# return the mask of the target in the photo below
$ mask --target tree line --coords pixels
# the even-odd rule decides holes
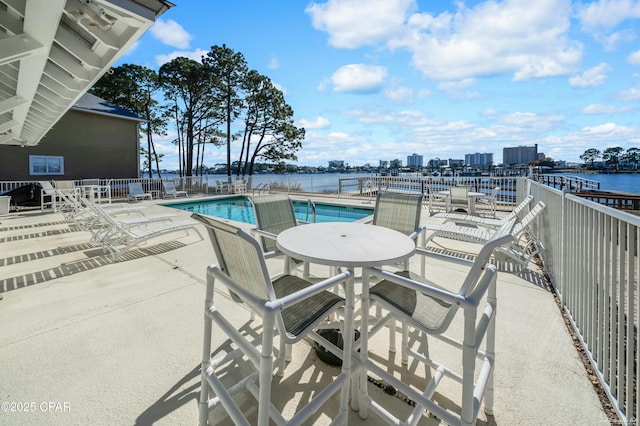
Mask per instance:
[[[283,94],[268,77],[250,69],[242,54],[224,46],[214,46],[200,61],[179,57],[161,66],[158,72],[143,66],[128,64],[113,68],[94,85],[90,92],[143,118],[146,122],[141,125],[141,131],[146,138],[146,148],[140,147],[144,158],[144,169],[152,176],[153,163],[159,177],[162,154],[157,154],[152,135],[166,135],[170,121],[174,124],[177,136],[172,142],[177,146],[180,176],[200,175],[205,168],[204,155],[206,146],[226,146],[226,166],[229,182],[234,171],[237,178],[251,176],[258,160],[282,165],[285,160],[297,160],[296,153],[302,146],[306,129],[294,126],[294,111],[286,102]],[[231,143],[240,143],[240,154],[234,162],[231,156]]]
[[[630,165],[635,169],[637,169],[640,162],[640,148],[633,147],[626,150],[621,147],[610,147],[601,151],[595,148],[588,149],[579,157],[588,165],[592,168],[597,160],[602,159],[607,166],[614,170],[618,170],[622,164],[626,164]]]

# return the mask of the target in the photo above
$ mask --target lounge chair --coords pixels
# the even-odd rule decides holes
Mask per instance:
[[[99,235],[99,241],[104,251],[110,253],[114,261],[118,260],[131,249],[140,245],[151,239],[157,238],[171,233],[180,232],[184,232],[187,236],[190,230],[195,231],[202,240],[202,236],[197,228],[197,223],[190,219],[167,222],[163,221],[149,221],[131,226],[122,223],[109,215],[105,215],[101,217],[108,231]]]
[[[75,222],[82,230],[89,230],[95,227],[105,225],[100,221],[101,214],[96,212],[95,202],[88,199],[82,198],[70,197],[65,194],[60,194],[60,197],[64,202],[67,207],[64,213],[64,217],[67,222]],[[147,208],[144,206],[135,206],[127,204],[114,205],[115,204],[100,205],[99,211],[110,216],[127,215],[134,213],[140,216],[144,216],[142,211]]]
[[[285,274],[274,279],[270,277],[262,250],[257,240],[244,231],[229,224],[209,217],[193,214],[193,218],[205,224],[213,245],[218,263],[209,265],[207,269],[207,284],[205,304],[205,319],[200,399],[200,426],[208,424],[210,410],[221,404],[234,424],[249,424],[249,420],[231,395],[241,389],[249,389],[247,394],[256,398],[256,405],[249,411],[257,413],[256,425],[267,426],[272,418],[275,424],[303,424],[338,391],[348,389],[351,378],[343,373],[333,378],[328,387],[320,391],[314,390],[314,398],[304,407],[298,406],[298,411],[290,419],[286,419],[271,402],[271,392],[278,392],[278,384],[272,384],[275,363],[279,374],[283,374],[285,345],[298,342],[308,337],[336,355],[341,355],[341,350],[315,332],[319,328],[335,328],[340,323],[328,324],[324,320],[338,309],[346,305],[344,299],[327,290],[351,278],[351,272],[344,272],[314,284],[296,276]],[[217,308],[215,302],[222,286],[226,287],[235,299],[246,304],[262,318],[262,324],[253,333],[244,332]],[[212,348],[212,333],[215,324],[215,333],[223,332],[229,339],[220,348]],[[231,383],[229,370],[238,375],[250,369],[237,383]],[[274,339],[276,332],[279,336],[279,350],[274,353]],[[300,392],[309,392],[306,384],[300,383]],[[231,341],[236,350],[225,351]],[[240,359],[241,368],[235,368],[236,359]],[[220,357],[212,360],[212,351]],[[347,419],[341,419],[340,424],[346,424]]]
[[[469,265],[470,269],[462,282],[449,283],[450,279],[436,283],[424,279],[406,271],[395,274],[378,268],[365,269],[363,273],[363,289],[368,288],[370,275],[382,280],[369,289],[369,298],[363,297],[363,312],[369,312],[368,305],[369,300],[380,305],[387,314],[370,327],[368,315],[363,315],[361,329],[366,331],[361,340],[361,362],[370,373],[415,402],[415,408],[407,418],[399,419],[396,412],[391,412],[371,399],[361,397],[365,402],[360,408],[360,416],[366,419],[369,409],[384,419],[389,424],[416,424],[426,410],[448,424],[475,424],[483,397],[485,401],[485,411],[491,415],[493,400],[493,377],[495,360],[496,312],[497,305],[496,290],[497,268],[488,263],[493,251],[512,240],[511,229],[514,223],[513,219],[498,230],[484,245],[473,263],[459,259],[446,261]],[[434,372],[423,390],[419,390],[400,379],[393,373],[406,367],[381,366],[365,356],[368,350],[368,339],[388,321],[399,321],[417,333],[403,332],[401,363],[407,364],[410,355],[417,362],[423,363]],[[447,378],[461,383],[460,399],[445,394],[441,397],[434,397],[437,386]],[[427,340],[433,337],[461,352],[461,356],[455,356],[441,359],[437,350],[429,353],[430,345]],[[463,324],[462,333],[457,326],[449,327],[460,310],[464,320],[456,323]],[[367,389],[366,377],[362,374],[360,388]],[[453,412],[448,406],[459,405],[461,413]],[[418,255],[438,256],[423,250],[418,250]],[[420,344],[409,344],[410,337],[420,339]],[[477,358],[482,366],[476,370]],[[457,288],[452,291],[446,288]],[[460,389],[454,386],[449,389]]]
[[[137,183],[129,183],[128,186],[129,189],[128,200],[133,200],[135,201],[147,199],[152,200],[152,193],[145,193],[141,183]]]
[[[183,196],[187,197],[189,196],[187,192],[182,190],[177,190],[173,181],[162,181],[163,188],[164,190],[163,194],[163,198],[167,197],[171,197],[175,198],[179,196]]]
[[[496,250],[526,267],[531,259],[540,252],[543,247],[531,233],[530,226],[533,221],[543,210],[546,206],[544,202],[539,201],[513,228],[514,241],[505,247],[500,247]],[[451,223],[431,223],[429,222],[423,225],[427,232],[431,231],[430,235],[426,236],[424,246],[438,237],[479,244],[483,244],[492,239],[497,231],[489,229],[466,226],[461,226]]]
[[[513,218],[519,218],[520,213],[526,208],[533,199],[533,196],[529,195],[508,214],[500,219],[489,218],[473,215],[457,213],[438,213],[432,216],[435,218],[441,218],[451,222],[471,224],[484,226],[490,229],[499,227]]]
[[[112,238],[122,230],[115,228],[115,223],[131,231],[135,227],[145,227],[150,224],[164,222],[166,225],[175,226],[171,219],[177,215],[171,213],[157,214],[145,216],[141,215],[134,217],[121,218],[122,211],[111,212],[99,205],[88,200],[83,200],[83,203],[92,216],[84,224],[84,229],[88,230],[92,235],[90,242],[96,244],[102,244],[107,240]]]

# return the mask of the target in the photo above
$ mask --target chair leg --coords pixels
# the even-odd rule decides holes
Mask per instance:
[[[402,332],[401,361],[402,365],[408,365],[409,344],[408,333],[408,326],[406,322],[402,321]]]
[[[201,367],[201,387],[199,405],[199,426],[206,426],[208,423],[208,418],[209,412],[208,408],[209,392],[209,386],[207,380],[207,373],[206,371],[209,366],[211,357],[212,320],[209,314],[210,309],[213,304],[213,294],[214,290],[213,279],[209,277],[208,278],[205,301],[205,321],[204,328],[203,353]]]
[[[274,313],[263,315],[263,333],[261,353],[259,377],[258,412],[258,426],[269,426],[269,415],[271,404],[270,394],[273,370],[273,343],[275,322]]]

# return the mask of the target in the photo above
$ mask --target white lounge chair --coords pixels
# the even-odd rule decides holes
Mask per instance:
[[[431,217],[445,219],[446,221],[451,222],[471,224],[484,226],[488,228],[498,228],[513,218],[519,218],[520,213],[526,208],[533,199],[533,196],[529,195],[509,213],[501,219],[488,218],[479,216],[459,213],[437,213]]]
[[[128,199],[137,201],[147,199],[152,200],[152,193],[145,193],[141,183],[128,183],[129,192]]]
[[[163,198],[167,197],[171,197],[175,198],[179,196],[183,196],[187,197],[189,196],[187,192],[182,190],[177,190],[173,181],[162,181],[163,188],[164,190],[163,194]]]
[[[109,233],[101,236],[101,242],[103,250],[111,254],[114,261],[121,259],[125,254],[133,248],[145,243],[149,240],[163,236],[171,233],[184,232],[186,237],[191,229],[198,234],[202,240],[202,236],[197,228],[197,223],[190,219],[167,222],[159,222],[155,221],[139,224],[136,226],[128,226],[119,222],[110,216],[103,217],[109,227]]]
[[[513,227],[512,233],[514,241],[506,247],[498,247],[498,251],[514,260],[523,266],[526,267],[531,259],[541,251],[542,247],[530,230],[530,225],[533,221],[543,210],[546,206],[544,202],[540,201]],[[431,231],[431,234],[425,237],[425,245],[437,238],[445,238],[479,244],[483,244],[492,239],[497,231],[489,229],[466,226],[460,226],[450,222],[442,223],[435,223],[427,222],[424,226],[427,232]],[[522,241],[526,239],[527,237],[529,241]]]

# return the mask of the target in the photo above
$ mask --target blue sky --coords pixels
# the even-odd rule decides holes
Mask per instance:
[[[166,12],[116,64],[133,63],[155,69],[179,55],[199,60],[214,45],[225,45],[244,55],[249,67],[271,78],[282,91],[295,113],[296,124],[307,129],[302,150],[297,153],[299,165],[326,166],[329,160],[343,160],[351,165],[378,164],[380,160],[405,159],[414,152],[425,158],[462,159],[467,153],[494,152],[494,163],[502,162],[502,147],[538,144],[538,150],[557,160],[580,162],[579,156],[588,148],[640,147],[640,0],[607,0],[574,2],[560,0],[454,1],[377,0],[335,0],[311,2],[284,0],[263,1],[231,0],[174,0],[176,7]],[[175,149],[168,141],[175,136],[172,129],[168,137],[157,137],[158,151],[165,153],[163,168],[177,168]],[[204,163],[209,166],[227,161],[224,148],[210,149]]]

